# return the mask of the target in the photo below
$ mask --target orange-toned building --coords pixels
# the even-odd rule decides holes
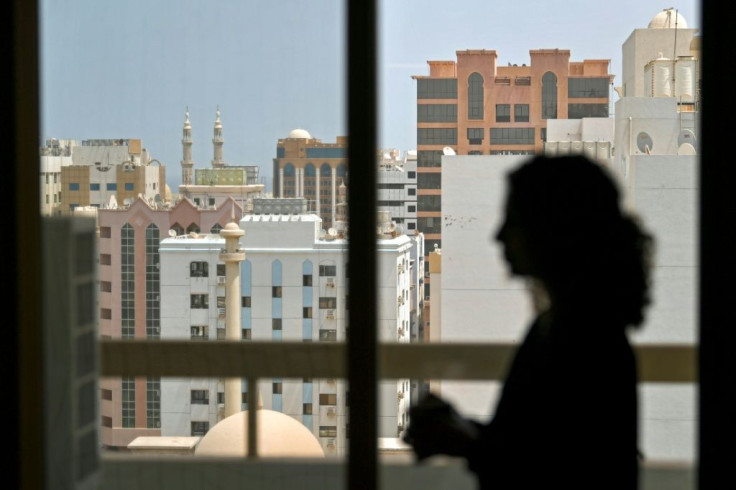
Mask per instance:
[[[429,75],[413,75],[417,83],[417,228],[425,234],[426,250],[432,252],[434,244],[441,245],[441,157],[445,148],[450,148],[458,155],[533,154],[542,152],[548,119],[576,119],[586,117],[608,117],[613,78],[609,71],[610,59],[601,59],[570,62],[570,51],[561,49],[530,50],[530,65],[499,66],[496,50],[465,50],[456,52],[457,61],[428,61]]]

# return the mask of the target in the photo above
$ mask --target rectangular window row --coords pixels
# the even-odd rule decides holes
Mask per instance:
[[[496,145],[534,145],[534,128],[490,128],[490,143]]]
[[[568,97],[573,98],[606,98],[609,94],[610,83],[608,77],[582,78],[578,78],[570,77],[568,80]]]
[[[417,79],[417,99],[457,99],[457,79],[453,78],[441,79]]]
[[[417,128],[417,145],[457,145],[457,128]]]
[[[511,104],[496,104],[496,123],[511,122]],[[529,104],[514,104],[514,122],[529,122],[529,115],[530,113]]]
[[[457,122],[457,104],[417,104],[417,122]]]

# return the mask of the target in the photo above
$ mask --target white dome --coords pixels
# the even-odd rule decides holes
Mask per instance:
[[[679,12],[671,8],[663,10],[653,17],[648,26],[651,29],[666,29],[670,28],[687,29],[687,24],[685,18]]]
[[[289,133],[288,138],[293,139],[312,139],[312,137],[309,132],[303,129],[294,129]]]
[[[256,415],[258,457],[290,457],[323,458],[325,454],[317,438],[301,423],[292,417],[276,411],[259,409]],[[211,428],[202,438],[195,449],[195,456],[243,457],[247,455],[248,411],[241,411],[224,419]]]

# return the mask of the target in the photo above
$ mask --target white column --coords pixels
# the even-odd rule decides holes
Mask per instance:
[[[321,196],[320,191],[321,171],[319,166],[316,171],[316,204],[315,213],[319,216],[321,216]]]
[[[277,197],[283,198],[284,186],[284,173],[283,168],[279,168],[279,184],[280,182],[279,189],[279,196]]]
[[[226,294],[225,298],[226,314],[225,319],[226,325],[224,338],[228,341],[240,341],[242,337],[241,330],[241,313],[240,264],[245,258],[245,252],[240,248],[239,239],[246,233],[234,222],[229,222],[220,232],[220,236],[225,237],[225,248],[219,255],[219,259],[226,264]],[[242,394],[240,378],[226,378],[225,383],[225,389],[224,418],[242,411]],[[249,391],[255,388],[249,385]]]
[[[336,192],[337,188],[336,183],[336,169],[337,168],[333,167],[331,177],[331,197],[332,219],[332,226],[334,227],[335,222],[336,218]]]

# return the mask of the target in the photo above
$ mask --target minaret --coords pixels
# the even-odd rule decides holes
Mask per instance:
[[[191,132],[192,130],[189,115],[188,107],[187,106],[186,114],[186,118],[183,129],[182,146],[183,154],[183,158],[181,162],[182,172],[182,179],[181,183],[184,185],[193,185],[192,177],[194,162],[192,159],[192,136]]]
[[[240,263],[245,260],[245,252],[240,246],[239,239],[246,233],[232,220],[220,232],[220,236],[225,238],[225,248],[219,255],[219,260],[225,263],[226,267],[225,274],[226,282],[225,309],[225,340],[230,341],[240,341],[242,337],[241,330],[241,285]],[[242,411],[242,391],[240,378],[227,378],[225,382],[224,418]],[[249,391],[256,387],[248,386]]]
[[[216,120],[214,126],[214,135],[212,140],[214,149],[214,158],[211,163],[213,168],[222,168],[226,165],[223,159],[223,147],[224,139],[222,133],[222,124],[220,118],[220,111],[218,105],[216,113]]]

